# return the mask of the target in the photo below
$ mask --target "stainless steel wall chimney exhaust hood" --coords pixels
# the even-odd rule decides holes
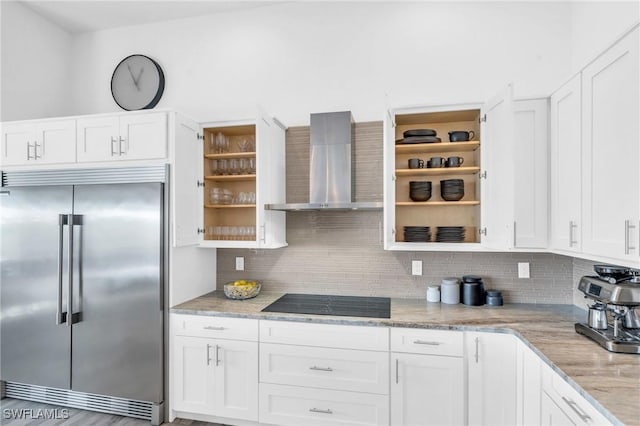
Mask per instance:
[[[295,211],[308,210],[379,210],[383,207],[382,202],[355,202],[355,170],[353,165],[355,148],[352,127],[353,127],[351,111],[311,114],[310,127],[310,199],[308,203],[267,204],[264,209],[271,210]]]

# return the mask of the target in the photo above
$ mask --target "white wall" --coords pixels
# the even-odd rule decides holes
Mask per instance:
[[[609,46],[627,30],[640,21],[640,1],[628,0],[623,2],[608,1],[604,2],[580,2],[572,3],[571,38],[571,60],[572,72],[577,72]]]
[[[19,3],[11,1],[0,1],[0,37],[1,41],[0,48],[0,121],[58,116],[70,114],[71,108],[71,96],[70,63],[72,39],[71,35]]]
[[[117,111],[109,90],[112,71],[121,59],[132,53],[143,53],[156,59],[165,71],[167,82],[165,93],[158,107],[176,108],[201,121],[242,118],[254,115],[254,105],[260,104],[288,125],[307,125],[310,112],[351,109],[356,121],[381,120],[385,106],[385,93],[389,94],[392,105],[433,104],[484,101],[514,80],[516,95],[548,95],[569,72],[570,7],[568,3],[441,2],[400,3],[290,2],[262,8],[82,34],[73,39],[73,78],[74,114]]]

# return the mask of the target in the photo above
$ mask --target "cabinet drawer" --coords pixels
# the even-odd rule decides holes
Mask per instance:
[[[172,314],[172,324],[173,334],[178,335],[200,337],[210,337],[224,339],[230,339],[256,341],[258,340],[258,320],[250,319],[207,316]]]
[[[463,345],[464,339],[463,332],[443,330],[432,330],[409,328],[391,328],[391,351],[395,352],[455,356],[463,357]]]
[[[389,333],[387,327],[373,327],[308,323],[302,323],[282,321],[260,321],[260,342],[336,348],[387,351],[389,347]]]
[[[589,402],[575,389],[558,374],[545,364],[542,369],[542,389],[571,420],[575,425],[610,425],[611,423]]]
[[[260,382],[313,387],[319,388],[385,394],[389,393],[389,353],[368,351],[335,349],[300,346],[260,343]]]
[[[321,389],[316,389],[260,383],[259,418],[260,423],[266,423],[282,425],[313,425],[324,426],[353,424],[364,425],[389,425],[389,396]]]

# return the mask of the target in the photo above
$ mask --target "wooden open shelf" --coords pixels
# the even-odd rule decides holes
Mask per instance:
[[[214,181],[222,181],[220,182],[229,181],[249,181],[257,179],[255,174],[250,174],[248,175],[214,175],[204,176],[205,180]]]
[[[471,167],[462,167],[440,168],[396,169],[396,176],[425,176],[448,175],[470,175],[479,173],[480,167],[473,166]]]
[[[408,154],[431,153],[471,152],[476,151],[480,145],[480,141],[469,141],[467,142],[446,142],[434,143],[412,144],[399,144],[395,146],[396,154]]]
[[[206,154],[203,156],[207,159],[223,159],[246,158],[252,158],[256,157],[256,152],[228,152],[230,153],[210,154]]]
[[[422,202],[418,201],[411,201],[405,202],[403,201],[394,203],[397,206],[411,206],[416,207],[439,206],[476,206],[480,204],[480,201],[470,200],[472,201],[426,201]]]
[[[224,209],[245,208],[254,208],[257,206],[254,204],[222,204],[224,205],[216,204],[205,204],[204,206],[205,208],[214,209]]]

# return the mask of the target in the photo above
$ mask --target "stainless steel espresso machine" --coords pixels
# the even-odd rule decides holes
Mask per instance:
[[[588,323],[575,323],[575,330],[580,334],[587,336],[609,351],[614,352],[640,354],[640,272],[626,268],[606,265],[594,265],[597,276],[585,276],[580,279],[578,289],[584,293],[586,298],[593,300],[594,304],[589,307]]]

